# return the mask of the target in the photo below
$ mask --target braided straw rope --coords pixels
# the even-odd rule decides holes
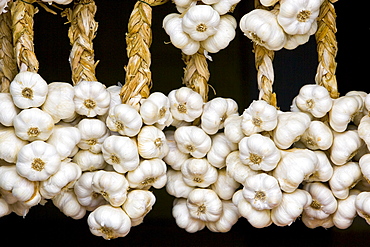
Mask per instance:
[[[13,40],[11,28],[12,23],[11,18],[11,14],[9,10],[5,13],[0,14],[0,78],[1,88],[0,92],[4,93],[5,92],[9,92],[9,86],[14,77],[17,73],[17,67],[16,60],[14,56],[13,43],[12,45]]]
[[[186,66],[184,69],[184,73],[183,84],[197,92],[203,97],[204,102],[208,102],[208,96],[209,86],[208,82],[210,77],[210,73],[208,69],[208,64],[205,56],[201,49],[196,53],[192,55],[185,55],[184,53],[182,58]]]
[[[151,29],[152,19],[152,6],[155,6],[163,4],[169,0],[147,0],[146,2],[142,1],[137,1],[130,16],[128,26],[128,32],[126,36],[127,50],[127,54],[129,59],[128,63],[125,67],[126,72],[125,83],[122,88],[120,94],[122,102],[133,106],[138,104],[142,98],[147,98],[150,93],[150,89],[152,85],[152,81],[150,67],[151,63],[150,46],[152,42],[152,33]]]
[[[94,0],[75,0],[73,10],[67,9],[62,12],[62,16],[66,16],[71,25],[69,29],[68,34],[72,48],[69,59],[72,72],[72,80],[75,85],[84,80],[87,81],[96,81],[95,70],[97,64],[94,60],[94,53],[92,41],[95,37],[98,26],[98,23],[94,19],[96,11],[96,6]]]
[[[331,2],[335,2],[335,0],[331,1],[325,0],[322,4],[320,10],[318,25],[318,29],[315,35],[317,43],[318,59],[319,63],[315,79],[316,83],[325,87],[329,92],[332,98],[338,98],[339,96],[337,86],[337,82],[335,74],[337,64],[335,60],[338,48],[335,34],[337,30],[336,27],[336,15],[334,7]]]
[[[25,71],[38,72],[39,66],[38,61],[34,52],[34,45],[33,40],[34,36],[33,25],[33,18],[37,10],[32,3],[36,2],[36,0],[30,0],[27,2],[21,0],[17,0],[12,4],[11,9],[12,22],[13,40],[14,51],[17,62],[18,67],[20,71]]]

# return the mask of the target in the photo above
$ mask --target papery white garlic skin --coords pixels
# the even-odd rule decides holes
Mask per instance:
[[[190,155],[182,152],[178,149],[177,144],[174,138],[174,130],[167,130],[163,133],[165,133],[166,138],[169,149],[169,150],[168,154],[164,157],[163,158],[167,165],[171,166],[172,169],[179,170],[181,169],[181,165],[189,158],[190,158]]]
[[[357,130],[349,130],[341,133],[335,132],[334,131],[334,136],[333,143],[330,149],[330,158],[332,162],[336,165],[342,165],[346,163],[352,159],[357,153],[358,151],[364,143],[362,139],[359,137],[358,132]]]
[[[142,126],[142,119],[140,115],[134,107],[127,104],[120,104],[111,108],[107,117],[106,122],[107,127],[112,131],[117,132],[122,135],[131,137],[136,136],[139,132]]]
[[[322,151],[314,151],[318,159],[318,161],[316,164],[315,170],[313,174],[304,181],[310,182],[317,181],[326,182],[332,177],[333,173],[333,167],[326,154]]]
[[[291,225],[301,214],[305,208],[309,206],[312,202],[312,198],[310,194],[304,190],[298,189],[290,193],[282,193],[282,200],[280,204],[276,207],[272,209],[271,216],[272,220],[276,226],[284,226]]]
[[[339,199],[343,199],[347,198],[349,194],[349,190],[356,185],[358,181],[362,178],[361,170],[357,162],[349,162],[341,166],[336,166],[335,165],[333,174],[329,182],[330,187],[335,197]]]
[[[358,194],[356,198],[355,205],[358,215],[366,220],[367,223],[370,224],[370,216],[369,218],[370,212],[370,192],[363,191]]]
[[[67,216],[68,216],[74,219],[80,219],[84,217],[86,213],[86,209],[81,205],[79,203],[76,196],[73,191],[74,190],[65,190],[58,194],[54,197],[52,199],[54,205],[62,212]]]
[[[271,215],[271,210],[257,210],[244,198],[242,194],[242,190],[238,190],[234,195],[232,199],[233,203],[237,206],[240,214],[245,218],[246,218],[251,225],[256,228],[263,228],[268,226],[272,224]]]
[[[195,186],[204,188],[209,186],[217,181],[218,175],[217,169],[210,164],[205,158],[195,159],[197,158],[190,158],[182,164],[181,168],[181,172],[183,175],[183,179],[186,184],[190,186]]]
[[[343,96],[334,100],[332,108],[329,112],[329,121],[331,128],[337,132],[342,132],[346,130],[348,124],[363,108],[363,101],[360,95],[349,95],[347,96]]]
[[[42,105],[45,101],[48,91],[48,87],[46,82],[39,74],[32,72],[24,71],[17,74],[14,78],[10,85],[9,89],[13,99],[14,103],[17,107],[21,109],[25,109],[33,107],[38,107]]]
[[[169,126],[173,120],[172,115],[169,109],[170,105],[169,100],[163,93],[155,92],[150,94],[148,98],[142,100],[140,110],[140,114],[143,120],[146,125],[151,125],[155,124],[161,126],[162,130],[165,126]]]
[[[38,108],[31,108],[23,110],[15,117],[13,122],[16,135],[23,140],[29,141],[40,140],[44,141],[48,139],[53,132],[54,124],[52,117]]]
[[[240,184],[234,180],[234,178],[227,174],[226,168],[223,168],[218,170],[218,178],[216,182],[211,185],[211,189],[215,191],[220,198],[220,199],[225,200],[230,200],[232,197],[237,188],[239,188]]]
[[[186,204],[189,210],[190,215],[195,218],[204,221],[208,222],[212,222],[216,221],[221,217],[222,211],[222,202],[214,191],[210,189],[203,189],[197,188],[189,193]]]
[[[359,161],[359,165],[361,170],[361,172],[364,178],[368,181],[370,181],[370,154],[366,154],[362,156]]]
[[[263,136],[259,134],[254,134],[248,137],[244,137],[239,143],[240,159],[243,164],[248,165],[251,169],[256,170],[270,171],[274,169],[277,165],[281,157],[280,152],[271,139],[267,137]]]
[[[73,157],[73,162],[74,162],[79,165],[83,172],[84,171],[92,171],[100,169],[103,169],[106,165],[104,158],[102,153],[93,153],[87,150],[79,150]]]
[[[322,219],[311,217],[304,211],[302,214],[301,219],[305,226],[311,229],[312,229],[319,227],[323,227],[325,230],[334,226],[333,217],[333,215],[332,214]]]
[[[246,178],[244,183],[243,192],[242,191],[244,197],[256,210],[260,210],[271,209],[279,205],[282,199],[282,193],[279,186],[278,181],[274,177],[269,175],[265,173],[261,173]]]
[[[13,121],[14,119],[20,111],[20,109],[19,109],[14,105],[13,100],[10,94],[11,93],[0,93],[0,109],[7,109],[5,110],[0,111],[0,123],[5,126],[13,126]]]
[[[176,221],[176,224],[181,228],[185,229],[187,232],[192,233],[202,230],[205,226],[205,222],[197,218],[192,217],[187,206],[187,200],[183,198],[179,198],[174,200],[172,211],[172,214]]]
[[[195,188],[193,187],[188,185],[184,182],[182,174],[180,171],[172,170],[174,169],[169,169],[167,172],[167,178],[166,189],[167,193],[175,197],[180,198],[187,198],[189,193]]]
[[[55,125],[54,128],[53,132],[49,138],[46,142],[53,145],[57,150],[62,160],[72,155],[77,145],[81,140],[81,134],[78,128],[74,127],[70,127],[61,125]]]
[[[92,186],[92,181],[93,177],[96,172],[84,172],[76,182],[74,186],[74,193],[76,194],[78,201],[82,206],[86,207],[87,210],[91,211],[93,210],[99,206],[108,203],[101,194],[95,192]]]
[[[308,217],[322,220],[326,218],[335,212],[337,208],[337,201],[334,196],[331,190],[324,184],[320,182],[314,182],[312,183],[308,183],[304,185],[303,189],[309,192],[312,198],[312,202],[310,206],[304,209],[305,215],[306,213]]]
[[[225,162],[226,164],[226,168],[227,174],[240,184],[244,183],[245,179],[250,176],[259,173],[256,171],[251,169],[248,165],[244,165],[240,159],[239,155],[239,151],[235,151],[230,153],[227,157]]]
[[[231,12],[234,5],[235,6],[238,2],[239,4],[240,0],[220,0],[213,4],[212,5],[213,8],[221,15],[223,15],[227,13],[227,12]],[[222,16],[221,17],[222,20]]]
[[[157,158],[161,159],[167,155],[169,151],[169,148],[166,139],[165,135],[162,130],[161,130],[154,126],[144,126],[140,131],[137,137],[138,153],[139,151],[140,156],[146,159]]]
[[[89,214],[87,221],[90,229],[91,233],[97,236],[102,236],[105,240],[113,239],[126,236],[129,232],[131,227],[131,221],[128,215],[121,208],[113,207],[109,205],[102,205]]]
[[[152,208],[156,200],[155,196],[154,195],[151,191],[141,190],[133,190],[128,193],[127,198],[122,207],[128,216],[132,219],[133,219],[145,216]]]
[[[10,163],[15,163],[17,159],[17,156],[19,151],[24,145],[28,144],[28,142],[21,139],[16,136],[15,131],[13,127],[6,127],[0,126],[0,159],[2,159]]]
[[[87,116],[88,117],[94,117],[98,115],[104,115],[108,111],[110,103],[110,94],[107,90],[105,85],[99,82],[95,81],[81,81],[74,87],[75,91],[74,101],[75,105],[75,109],[78,114]]]
[[[336,211],[333,215],[333,222],[336,227],[340,229],[346,229],[351,226],[353,221],[357,214],[356,206],[355,205],[357,195],[361,192],[358,190],[350,190],[349,195],[347,198],[338,200],[337,210]]]
[[[311,121],[310,125],[302,135],[300,141],[308,148],[312,150],[316,150],[318,149],[322,150],[326,150],[330,148],[333,142],[333,135],[331,129],[324,123],[320,121]]]
[[[212,165],[217,168],[222,168],[226,166],[225,162],[227,155],[233,151],[237,150],[238,146],[236,143],[233,143],[229,141],[226,137],[224,133],[217,133],[211,137],[212,143],[211,147],[207,154],[207,159],[210,163]]]
[[[269,104],[263,100],[256,100],[251,103],[247,109],[245,109],[242,115],[242,121],[241,125],[243,133],[248,136],[263,131],[271,131],[276,127],[277,123],[277,111],[275,107]]]
[[[12,211],[8,203],[2,198],[0,198],[0,217],[1,217],[5,216],[11,213]]]
[[[188,122],[192,122],[202,114],[204,102],[202,96],[198,93],[187,87],[182,87],[171,91],[168,96],[170,103],[170,109],[174,119],[181,120]]]
[[[370,144],[370,116],[368,115],[364,115],[366,116],[363,116],[358,126],[358,134],[361,139],[365,142],[369,150]]]
[[[125,173],[132,170],[136,169],[139,164],[140,160],[138,152],[137,146],[134,140],[133,140],[128,137],[122,136],[113,136],[113,135],[106,138],[103,143],[102,149],[103,157],[107,163],[113,166],[114,170],[120,173]]]
[[[218,97],[213,99],[204,104],[203,112],[201,118],[201,127],[207,134],[212,135],[216,133],[220,129],[224,127],[224,122],[228,115],[237,113],[238,108],[237,104],[234,100],[222,98]]]
[[[48,179],[52,175],[56,173],[59,169],[61,164],[61,159],[54,146],[41,141],[35,141],[22,147],[19,152],[16,164],[17,172],[22,176],[32,181],[42,181]]]
[[[80,148],[84,150],[88,150],[93,153],[100,153],[102,149],[102,145],[105,139],[109,136],[109,132],[106,126],[102,121],[98,119],[88,118],[84,118],[78,123],[77,128],[79,129],[81,136],[81,141],[76,145]]]
[[[183,126],[175,130],[174,136],[176,143],[177,141],[177,146],[180,151],[184,153],[188,153],[196,158],[202,158],[207,154],[211,147],[211,139],[201,128],[194,126]]]
[[[242,116],[239,116],[239,114],[230,114],[226,119],[224,123],[224,133],[228,140],[234,143],[239,143],[240,141],[244,136],[244,134],[241,127]]]
[[[230,200],[222,200],[223,208],[222,214],[219,220],[215,222],[206,222],[206,225],[209,230],[213,232],[228,232],[232,227],[238,220],[240,216],[239,210],[238,209],[236,205]]]

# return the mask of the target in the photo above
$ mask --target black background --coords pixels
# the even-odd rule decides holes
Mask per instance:
[[[11,214],[0,219],[0,246],[8,246],[21,241],[27,244],[46,246],[229,246],[357,246],[369,243],[370,228],[362,218],[357,217],[353,225],[347,230],[317,228],[308,230],[299,219],[289,227],[272,226],[262,229],[255,229],[242,217],[229,233],[213,233],[206,229],[191,235],[178,227],[171,215],[171,211],[173,198],[162,189],[154,191],[157,201],[152,210],[146,217],[143,224],[132,228],[127,237],[106,241],[99,237],[95,237],[89,232],[86,217],[77,221],[65,216],[49,202],[44,206],[33,207],[25,218]],[[368,72],[369,68],[369,23],[365,5],[361,6],[358,1],[339,0],[335,5],[337,14],[338,63],[337,74],[339,92],[343,95],[350,90],[359,90],[370,92]],[[96,74],[98,80],[109,86],[119,82],[124,83],[125,72],[123,68],[127,63],[125,36],[128,20],[135,1],[120,0],[96,0],[97,10],[96,19],[99,23],[97,36],[94,40],[95,59],[100,61],[97,67]],[[238,103],[240,114],[258,95],[252,43],[237,28],[237,35],[228,48],[212,55],[213,62],[209,62],[211,77],[209,82],[216,90],[216,95],[210,90],[209,98],[217,96],[234,98]],[[69,25],[64,23],[68,20],[58,15],[51,15],[41,8],[34,18],[35,41],[35,51],[40,64],[39,74],[48,82],[57,81],[71,82],[71,75],[68,59],[70,48],[67,32]],[[282,110],[288,110],[292,100],[302,85],[313,83],[317,65],[316,45],[313,35],[309,42],[291,51],[285,49],[275,53],[274,65],[275,75],[274,89],[278,98],[278,104]],[[162,20],[168,14],[176,11],[174,5],[170,2],[153,8],[153,43],[151,48],[152,56],[153,91],[159,91],[166,93],[182,86],[183,64],[180,51],[168,43],[169,38],[162,28]],[[239,21],[243,15],[253,9],[253,0],[241,0],[232,15]]]

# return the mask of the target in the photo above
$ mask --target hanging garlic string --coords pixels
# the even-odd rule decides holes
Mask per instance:
[[[33,24],[34,23],[33,18],[35,13],[39,10],[33,6],[34,0],[29,0],[28,2],[20,0],[17,0],[12,4],[11,9],[12,23],[13,39],[13,43],[15,56],[17,60],[17,64],[20,71],[25,71],[38,72],[39,66],[38,61],[34,52],[34,45],[33,41],[34,37]]]
[[[198,52],[192,55],[185,55],[184,52],[182,58],[186,66],[184,69],[184,73],[183,84],[197,92],[203,97],[204,102],[208,102],[208,96],[209,86],[208,81],[210,77],[210,73],[208,69],[208,64],[206,60],[206,57],[204,53],[202,47]]]
[[[338,98],[339,96],[337,86],[337,82],[335,74],[337,65],[335,59],[338,50],[336,38],[336,15],[334,7],[332,3],[336,2],[336,0],[325,0],[322,4],[320,9],[320,13],[318,19],[318,29],[315,35],[317,44],[318,58],[319,63],[316,74],[315,79],[317,84],[325,87],[329,92],[332,98]]]
[[[152,33],[151,29],[152,19],[152,6],[155,6],[163,4],[169,0],[150,0],[148,1],[137,1],[131,14],[128,25],[128,32],[126,37],[127,49],[127,54],[129,59],[128,63],[125,67],[126,74],[125,83],[122,88],[120,94],[122,102],[135,106],[139,103],[140,99],[149,97],[150,89],[152,85],[152,81],[150,68],[151,62],[151,57],[149,49],[152,42]]]
[[[95,70],[98,62],[94,62],[94,53],[92,40],[95,38],[98,24],[94,19],[97,8],[93,0],[75,0],[73,10],[69,9],[64,10],[61,16],[66,16],[71,25],[69,29],[68,34],[72,48],[69,59],[72,72],[72,80],[75,85],[84,80],[87,81],[96,81]]]
[[[12,23],[11,17],[10,6],[6,13],[0,14],[0,74],[1,92],[9,92],[9,86],[14,77],[17,73],[17,67],[16,60],[14,56],[12,30],[11,31]],[[10,1],[9,5],[13,4]]]

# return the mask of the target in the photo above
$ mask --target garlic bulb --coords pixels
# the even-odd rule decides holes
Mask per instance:
[[[309,126],[311,121],[309,116],[302,112],[279,112],[278,117],[278,122],[276,127],[273,131],[273,140],[276,146],[281,149],[286,149],[290,147],[293,143],[299,140],[301,136],[306,130]]]
[[[363,101],[360,95],[352,95],[350,96],[343,96],[334,100],[332,108],[329,112],[329,121],[331,128],[337,132],[342,132],[346,130],[349,122],[358,114],[362,111],[363,107]]]
[[[122,135],[131,137],[136,136],[139,132],[142,126],[142,119],[140,115],[134,107],[127,104],[120,104],[111,108],[107,117],[106,122],[107,127],[112,131],[117,132]]]
[[[72,118],[75,114],[75,105],[73,100],[75,91],[72,85],[68,83],[62,82],[53,82],[48,85],[48,93],[45,101],[41,109],[52,117],[55,123],[59,122],[62,119],[68,119]]]
[[[14,104],[21,109],[25,109],[33,107],[38,107],[42,105],[45,101],[48,90],[48,86],[46,82],[39,74],[32,72],[24,71],[17,74],[14,78],[10,85],[9,89],[13,99]]]
[[[94,117],[98,115],[104,115],[108,111],[110,103],[110,94],[107,90],[104,84],[96,81],[81,81],[74,87],[75,91],[74,100],[75,105],[75,109],[78,114],[87,116],[88,117]]]
[[[370,154],[366,154],[362,156],[359,161],[359,165],[361,170],[362,176],[368,181],[370,181]]]
[[[0,14],[5,13],[8,11],[8,2],[11,0],[4,0],[0,2]]]
[[[268,226],[272,224],[271,215],[271,210],[257,210],[244,198],[242,194],[242,190],[238,190],[234,195],[232,199],[233,203],[237,206],[240,214],[245,218],[246,218],[251,225],[256,228],[263,228]]]
[[[166,165],[161,159],[155,158],[148,160],[142,160],[139,165],[136,169],[127,173],[126,177],[129,183],[129,186],[132,188],[144,189],[149,188],[152,186],[158,189],[164,187],[166,183],[167,178],[166,173]]]
[[[249,165],[244,165],[240,159],[240,156],[239,151],[234,151],[229,154],[226,159],[226,168],[227,174],[231,177],[237,182],[241,184],[243,184],[246,178],[252,175],[254,175],[258,173],[257,171],[251,169]]]
[[[175,130],[174,137],[178,148],[181,152],[192,155],[195,158],[202,158],[207,154],[211,147],[211,139],[201,128],[194,126],[183,126]]]
[[[213,232],[228,232],[231,228],[238,220],[240,216],[240,215],[239,211],[237,207],[232,201],[228,200],[229,201],[224,200],[222,203],[223,210],[220,219],[214,222],[206,222],[206,225],[209,230]]]
[[[122,136],[115,136],[113,135],[106,138],[103,143],[102,150],[103,156],[105,161],[109,164],[113,166],[114,170],[120,173],[125,173],[132,170],[136,169],[140,161],[137,147],[136,142],[128,137]]]
[[[90,229],[91,233],[97,236],[100,236],[108,240],[126,236],[129,232],[131,228],[131,221],[128,215],[124,212],[122,208],[119,208],[108,205],[102,205],[89,214],[87,221]]]
[[[270,171],[274,169],[277,165],[280,159],[280,152],[277,148],[274,143],[270,138],[263,136],[259,134],[254,134],[248,137],[244,137],[239,143],[240,159],[243,164],[248,165],[251,169],[256,170]]]
[[[357,195],[361,192],[358,190],[350,190],[349,195],[347,198],[338,200],[337,210],[336,211],[333,215],[333,222],[336,227],[340,229],[345,229],[351,226],[354,219],[357,215],[357,212],[355,204]]]
[[[218,176],[217,169],[210,164],[205,158],[195,159],[197,158],[190,158],[182,164],[181,169],[181,174],[182,172],[184,182],[189,186],[200,187],[204,188],[209,186],[217,181]]]
[[[355,205],[358,215],[366,220],[367,223],[370,224],[370,216],[369,218],[370,212],[369,202],[370,196],[370,192],[367,192],[363,191],[356,196]]]
[[[222,206],[222,202],[214,191],[210,189],[203,189],[197,188],[189,193],[186,203],[187,207],[188,207],[190,216],[203,221],[208,222],[213,222],[219,220],[221,216],[223,208]]]
[[[223,168],[218,170],[218,178],[215,183],[211,184],[211,189],[215,191],[221,200],[230,200],[232,197],[237,188],[239,188],[240,184],[232,177],[227,173],[226,168]]]
[[[105,139],[109,136],[109,132],[106,126],[102,121],[98,119],[94,119],[84,118],[78,123],[77,127],[79,130],[81,134],[81,141],[76,145],[80,148],[84,150],[88,150],[93,153],[100,153],[102,150],[102,145]]]
[[[84,172],[76,182],[74,186],[74,192],[77,198],[78,202],[88,210],[91,211],[95,209],[99,206],[108,203],[101,194],[95,192],[92,186],[93,177],[96,172]]]
[[[208,153],[207,154],[207,159],[210,163],[212,165],[217,168],[222,168],[226,166],[225,162],[227,155],[233,151],[237,150],[238,146],[236,143],[233,143],[229,141],[226,137],[224,133],[217,133],[211,137],[212,144],[210,149]]]
[[[204,104],[202,96],[198,93],[187,87],[182,87],[172,91],[168,94],[168,98],[170,102],[170,109],[174,119],[183,120],[187,122],[192,122],[202,114],[203,108],[203,104]]]
[[[349,190],[354,187],[361,178],[362,176],[360,168],[357,162],[349,162],[345,164],[340,166],[336,166],[335,165],[333,174],[329,182],[330,187],[334,196],[339,199],[343,199],[347,198],[349,194]]]
[[[141,157],[148,159],[157,158],[161,159],[167,155],[169,151],[169,148],[166,139],[165,135],[162,130],[161,130],[154,126],[144,126],[140,131],[137,137],[137,141],[138,151]]]
[[[300,141],[308,148],[312,150],[316,150],[318,149],[322,150],[326,150],[330,148],[333,142],[333,135],[331,129],[324,123],[320,121],[311,121],[310,125],[302,135]]]
[[[234,100],[230,99],[222,98],[218,97],[213,99],[204,104],[203,112],[201,118],[201,127],[207,134],[211,135],[216,134],[218,130],[224,127],[224,121],[229,115],[236,114],[238,110],[237,104]]]
[[[316,33],[318,27],[317,22],[318,21],[316,21],[312,23],[310,30],[306,33],[305,34],[285,35],[287,36],[287,40],[284,46],[285,49],[292,50],[299,46],[308,42],[310,38],[310,36]]]
[[[324,219],[335,212],[337,208],[337,201],[334,196],[330,189],[325,184],[318,182],[314,182],[312,183],[308,183],[304,185],[303,189],[309,192],[312,198],[312,202],[310,206],[304,209],[305,214],[310,218],[320,219]]]
[[[189,208],[187,206],[187,200],[183,198],[179,198],[174,200],[172,211],[172,214],[176,221],[176,224],[181,228],[185,229],[187,232],[192,233],[202,230],[205,226],[205,222],[197,218],[192,217],[190,214]]]
[[[78,128],[74,127],[67,126],[61,125],[55,125],[54,128],[53,132],[49,138],[46,142],[49,144],[53,145],[57,150],[62,160],[68,157],[71,157],[74,152],[77,145],[81,140],[81,134]]]
[[[165,133],[166,138],[169,149],[169,150],[168,154],[164,157],[163,158],[167,165],[171,166],[171,168],[176,170],[180,170],[182,165],[190,156],[189,154],[186,154],[182,152],[178,149],[177,144],[174,138],[174,131],[172,130],[167,130],[163,133]]]
[[[69,160],[64,160],[66,161],[62,161],[60,169],[53,175],[46,180],[40,182],[40,193],[45,199],[49,199],[55,196],[63,190],[72,189],[74,184],[81,175],[82,173],[81,169],[78,165],[74,163]]]
[[[308,32],[318,16],[322,0],[308,0],[310,1],[302,0],[280,0],[280,8],[279,12],[277,16],[279,24],[281,25],[285,32],[292,35],[297,34],[304,34]]]
[[[333,167],[326,154],[322,151],[314,151],[318,159],[318,161],[316,164],[314,173],[305,180],[305,181],[309,182],[318,181],[322,182],[326,182],[332,177],[333,173]]]
[[[132,219],[136,219],[142,217],[144,217],[152,208],[156,200],[155,196],[154,195],[151,191],[141,190],[133,190],[128,193],[127,198],[122,207],[128,216]]]
[[[333,100],[331,98],[329,93],[325,87],[315,84],[307,84],[302,87],[299,92],[295,99],[295,104],[301,111],[306,112],[312,114],[315,118],[320,118],[326,115],[327,112],[329,112],[333,104]]]
[[[220,15],[222,15],[226,14],[228,12],[232,12],[233,8],[241,1],[239,0],[221,0],[211,5]],[[222,16],[221,16],[221,20],[222,20]]]
[[[260,1],[262,5],[268,7],[269,6],[273,6],[276,2],[277,4],[278,0],[262,0]]]
[[[334,226],[333,217],[333,215],[329,215],[328,217],[321,219],[319,219],[311,217],[304,211],[302,214],[302,215],[301,219],[305,226],[311,229],[313,229],[319,227],[323,227],[325,230]]]
[[[68,216],[74,219],[80,219],[84,217],[86,213],[86,209],[81,205],[79,203],[76,196],[73,191],[74,190],[65,190],[58,194],[52,198],[53,204],[62,212],[67,216]]]
[[[276,207],[272,209],[271,214],[271,218],[274,224],[278,226],[285,226],[290,225],[302,214],[303,210],[307,207],[312,203],[312,199],[310,194],[304,190],[298,189],[290,193],[282,193],[282,199],[280,204]]]
[[[79,150],[73,157],[73,162],[74,162],[79,165],[82,171],[92,171],[100,169],[103,169],[106,165],[104,158],[102,153],[93,153],[87,150]]]
[[[0,111],[0,123],[5,126],[13,126],[13,121],[20,111],[14,104],[11,96],[10,93],[0,93],[0,109],[7,109],[5,110]]]
[[[16,164],[17,172],[22,176],[32,181],[42,181],[48,179],[52,175],[56,173],[59,169],[61,164],[61,159],[54,146],[41,141],[35,141],[22,147],[18,153],[18,156]]]
[[[241,125],[243,133],[248,136],[259,132],[266,131],[271,131],[276,127],[277,123],[277,111],[275,107],[269,104],[263,100],[254,100],[247,109],[245,109],[242,115],[242,121]]]
[[[54,127],[54,123],[52,117],[48,114],[37,108],[32,108],[30,109],[26,109],[21,111],[14,119],[14,127],[16,135],[23,140],[29,141],[40,140],[44,141],[48,139],[52,133]]]
[[[225,119],[224,126],[224,131],[226,138],[230,141],[234,143],[239,143],[240,141],[244,136],[244,134],[241,127],[242,118],[243,117],[238,115],[240,114],[231,114]]]
[[[330,158],[332,162],[336,165],[342,165],[346,163],[352,159],[357,153],[363,144],[363,142],[359,136],[357,130],[349,130],[341,133],[334,132],[333,131],[334,135],[333,143],[330,149]]]
[[[278,181],[282,190],[289,193],[297,189],[300,184],[314,172],[318,159],[314,152],[307,149],[292,149],[288,151],[282,151],[282,155],[281,159],[279,163],[275,169],[272,174]]]
[[[8,203],[2,198],[0,198],[0,217],[1,217],[5,216],[11,213],[12,211]]]
[[[127,193],[129,186],[129,184],[124,175],[115,172],[103,171],[102,170],[94,173],[94,175],[92,178],[92,187],[95,192],[101,194],[112,206],[117,207],[122,205],[125,201],[127,197]]]
[[[370,116],[367,115],[363,117],[362,118],[358,126],[358,134],[361,139],[365,142],[369,150],[370,144]]]
[[[259,9],[254,9],[247,14],[242,17],[240,21],[240,28],[248,38],[258,45],[263,46],[270,50],[276,51],[282,49],[286,42],[286,36],[284,31],[278,23],[276,15],[271,12],[267,10]]]
[[[171,169],[168,169],[167,174],[167,178],[166,189],[167,193],[175,197],[180,198],[187,198],[189,193],[195,188],[193,187],[188,185],[184,182],[182,172]]]
[[[279,186],[278,181],[274,177],[269,175],[265,173],[261,173],[259,174],[253,175],[246,178],[245,182],[243,183],[244,187],[242,192],[244,197],[256,210],[260,210],[271,209],[279,205],[282,199],[282,193]]]
[[[162,129],[167,126],[168,126],[173,122],[172,115],[169,109],[170,105],[169,99],[163,93],[155,92],[150,94],[148,98],[142,100],[140,108],[140,114],[143,120],[146,125],[151,125],[155,124],[158,128]]]
[[[14,128],[10,127],[6,127],[0,126],[0,159],[2,159],[10,163],[16,163],[17,157],[19,151],[24,145],[28,144],[28,142],[21,139],[16,136]]]

